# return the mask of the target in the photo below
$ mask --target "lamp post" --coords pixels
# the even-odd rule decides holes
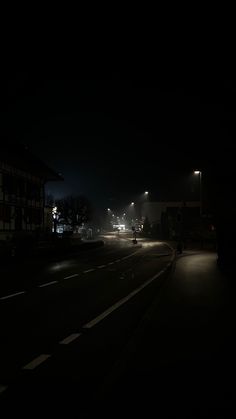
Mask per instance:
[[[198,170],[195,170],[194,173],[195,175],[199,175],[199,180],[200,196],[200,216],[202,216],[202,171]]]
[[[140,200],[139,217],[139,219],[142,226],[144,222],[144,218],[143,214],[145,213],[145,205],[149,200],[149,192],[150,191],[146,190],[142,193]]]

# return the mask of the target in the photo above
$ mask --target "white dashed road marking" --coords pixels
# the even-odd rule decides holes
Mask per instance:
[[[23,369],[28,370],[32,370],[34,369],[47,360],[47,359],[52,356],[49,354],[42,354],[33,360],[29,363],[24,366]]]
[[[0,300],[4,300],[15,296],[20,295],[25,293],[25,291],[19,291],[21,292],[17,292],[6,296],[0,298]]]
[[[124,260],[131,257],[135,254],[140,252],[140,250],[138,250],[134,252],[129,255],[126,256],[121,259]]]
[[[80,275],[77,273],[66,277],[63,278],[65,279],[69,279]]]
[[[76,339],[80,336],[81,336],[81,333],[76,333],[72,334],[67,337],[61,341],[60,340],[60,344],[68,344],[75,340]]]
[[[82,272],[84,273],[88,273],[94,271],[96,269],[92,268],[94,269],[90,269],[88,270]]]
[[[40,288],[52,285],[58,282],[59,281],[54,280],[56,281],[53,281],[39,285]]]
[[[103,268],[107,265],[101,265],[96,267],[99,269]]]

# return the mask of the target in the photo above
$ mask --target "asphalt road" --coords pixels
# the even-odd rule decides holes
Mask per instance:
[[[106,411],[107,399],[112,406],[119,400],[116,411],[118,418],[125,411],[127,416],[170,418],[235,418],[236,410],[236,390],[235,386],[236,360],[235,323],[236,319],[235,298],[235,278],[230,278],[220,271],[217,265],[217,256],[214,252],[198,250],[192,251],[185,250],[182,255],[177,256],[174,268],[166,281],[166,286],[161,289],[159,295],[143,318],[116,364],[107,378],[106,383],[100,391],[101,407]]]
[[[1,270],[0,309],[1,322],[0,331],[1,338],[0,349],[0,404],[9,411],[17,405],[20,412],[26,412],[32,404],[37,410],[44,406],[59,410],[65,408],[69,410],[77,409],[81,417],[89,412],[94,395],[118,358],[146,312],[164,285],[173,261],[174,253],[166,243],[151,241],[139,240],[137,245],[133,245],[129,237],[106,235],[104,247],[76,253],[64,259],[45,263],[41,261],[29,261],[9,266]]]

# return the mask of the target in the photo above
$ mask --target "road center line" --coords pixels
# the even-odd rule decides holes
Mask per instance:
[[[82,272],[84,273],[88,273],[96,270],[93,268],[85,271]]]
[[[27,370],[32,370],[34,369],[41,364],[47,360],[47,359],[52,356],[49,354],[43,354],[37,357],[29,363],[25,365],[25,366],[21,368]]]
[[[63,278],[65,279],[69,279],[80,275],[77,273],[66,277]]]
[[[80,336],[81,336],[81,333],[76,333],[72,334],[67,337],[58,343],[63,344],[68,344],[75,340]]]
[[[25,291],[19,291],[21,292],[17,292],[6,296],[1,297],[0,300],[4,300],[15,296],[20,295],[25,293]]]
[[[55,281],[53,281],[43,284],[39,285],[40,288],[43,287],[49,286],[58,282],[56,279]]]
[[[91,328],[97,324],[102,320],[108,316],[114,311],[128,301],[137,294],[143,289],[156,279],[163,273],[165,272],[170,265],[169,263],[166,268],[163,269],[152,277],[125,297],[120,300],[91,321],[86,324],[82,327],[87,329]]]
[[[138,250],[134,252],[129,255],[126,256],[121,258],[121,260],[124,260],[131,257],[135,254],[141,251],[139,250]]]

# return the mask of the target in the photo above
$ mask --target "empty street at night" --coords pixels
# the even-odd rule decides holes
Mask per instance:
[[[1,317],[5,321],[1,323],[1,388],[7,387],[10,401],[13,388],[17,398],[23,382],[27,376],[21,373],[31,370],[37,372],[40,366],[47,369],[47,364],[71,344],[77,344],[82,353],[75,362],[70,380],[81,378],[81,365],[94,376],[99,369],[98,376],[100,380],[129,338],[158,291],[171,266],[175,253],[174,249],[162,242],[140,239],[135,246],[127,235],[118,237],[111,233],[103,237],[104,246],[82,251],[78,254],[73,254],[62,260],[38,264],[37,260],[27,265],[20,261],[12,267],[6,266],[1,275],[3,282],[0,299]],[[59,370],[52,372],[50,367],[48,375],[55,383]],[[63,365],[62,369],[61,373],[63,378]]]
[[[64,56],[59,42],[59,63],[53,55],[58,39],[55,31],[52,46],[47,42],[51,61],[39,54],[35,44],[28,50],[26,60],[22,54],[24,43],[20,44],[18,60],[10,47],[10,58],[3,58],[0,166],[0,417],[41,417],[92,418],[229,419],[236,416],[236,345],[235,341],[236,255],[235,155],[236,87],[235,78],[230,76],[224,59],[222,63],[229,74],[217,73],[220,60],[217,44],[217,64],[210,67],[203,56],[198,58],[187,31],[174,52],[164,43],[165,56],[158,53],[169,28],[168,24],[159,40],[151,35],[144,41],[143,25],[139,25],[142,31],[142,41],[146,54],[142,55],[140,42],[135,43],[136,33],[132,33],[132,45],[126,42],[127,56],[119,56],[112,41],[103,60],[99,43],[95,56],[84,40],[91,31],[89,26],[81,37],[71,35],[69,44],[65,41],[68,57]],[[207,57],[212,49],[212,34],[209,45],[204,39]],[[88,58],[81,55],[81,45],[86,47]],[[137,47],[137,62],[131,56]],[[69,51],[73,38],[77,45]],[[155,42],[147,55],[151,39]],[[183,45],[184,49],[183,60],[179,51]],[[175,41],[176,32],[170,36]],[[33,60],[33,50],[38,56]]]
[[[74,408],[79,405],[81,417],[92,414],[94,404],[105,412],[107,407],[118,400],[119,408],[135,406],[142,409],[147,399],[151,410],[154,400],[163,416],[180,412],[187,417],[189,412],[204,409],[208,412],[223,411],[231,397],[229,384],[235,370],[235,364],[232,359],[234,349],[232,331],[234,314],[230,304],[229,290],[217,268],[215,251],[192,250],[180,254],[168,243],[140,238],[134,246],[129,234],[106,233],[102,236],[103,246],[74,253],[63,259],[40,263],[36,260],[28,267],[20,261],[17,269],[6,267],[9,289],[5,288],[0,297],[1,319],[1,357],[0,361],[1,377],[1,401],[8,410],[16,403],[23,409],[27,407],[27,400],[42,406],[47,404],[51,409]],[[177,404],[174,408],[168,405],[169,394]],[[180,377],[185,381],[179,389]],[[186,395],[184,401],[180,393]],[[225,349],[230,344],[230,350]]]

